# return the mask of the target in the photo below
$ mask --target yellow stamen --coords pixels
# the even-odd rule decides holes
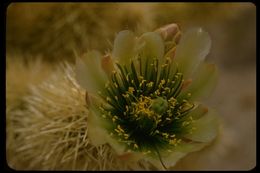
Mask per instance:
[[[134,144],[134,148],[139,148],[137,144]]]
[[[163,133],[161,134],[167,138],[169,137],[169,134],[167,133]]]
[[[149,150],[145,152],[142,153],[146,155],[147,154],[151,153],[151,151]]]
[[[130,111],[129,110],[129,106],[127,104],[126,106],[126,112]]]
[[[132,87],[129,87],[128,90],[129,93],[134,94],[132,93],[136,90]]]
[[[169,140],[169,142],[170,144],[176,146],[177,146],[178,143],[176,138],[175,138],[171,140]]]
[[[119,134],[120,134],[120,131],[117,129],[113,129]]]
[[[117,127],[119,130],[120,131],[124,133],[124,131],[119,124]]]
[[[118,87],[118,86],[115,82],[114,85],[117,89]]]
[[[155,91],[155,92],[156,95],[160,95],[160,93],[158,89]]]
[[[139,76],[139,78],[138,76],[139,80],[143,80],[143,76]]]
[[[105,84],[105,88],[108,88],[109,86],[109,82],[108,82]]]
[[[190,122],[186,121],[185,120],[182,124],[182,126],[185,126],[190,124]]]
[[[164,83],[165,85],[165,80],[164,79],[162,80],[161,81],[162,86]]]
[[[173,138],[177,135],[174,134],[169,137]]]
[[[163,88],[166,90],[164,91],[170,92],[170,88],[168,87]]]
[[[123,94],[124,99],[125,98],[129,98],[129,94]]]
[[[160,66],[163,67],[161,68],[165,68],[168,64],[164,64]]]
[[[128,134],[124,134],[124,138],[127,139],[129,138],[129,135]]]
[[[147,115],[148,116],[152,116],[154,114],[152,110],[149,109],[150,104],[151,106],[152,99],[150,97],[144,96],[141,95],[140,100],[135,106],[135,109],[134,107],[136,114],[134,115],[136,115],[142,112],[143,113]]]
[[[146,86],[151,87],[153,86],[153,82],[148,82],[150,83],[146,84]]]
[[[104,108],[101,106],[99,106],[99,109],[102,111],[104,111]]]
[[[114,122],[119,118],[117,116],[113,116],[112,121]]]

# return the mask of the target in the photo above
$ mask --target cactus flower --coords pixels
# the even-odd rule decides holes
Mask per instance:
[[[145,33],[137,38],[132,31],[126,30],[119,32],[114,41],[113,50],[109,53],[103,56],[96,50],[90,51],[81,57],[76,56],[76,76],[77,80],[82,87],[86,89],[86,100],[89,112],[88,117],[88,135],[93,145],[98,146],[107,143],[113,148],[120,158],[129,162],[135,162],[141,159],[147,160],[159,169],[167,169],[172,166],[181,158],[187,154],[201,149],[207,145],[217,136],[218,124],[216,113],[202,104],[201,101],[212,92],[216,85],[217,77],[217,70],[215,65],[206,63],[205,58],[209,52],[211,45],[211,40],[209,34],[200,28],[192,28],[182,35],[177,24],[169,24],[154,31]]]

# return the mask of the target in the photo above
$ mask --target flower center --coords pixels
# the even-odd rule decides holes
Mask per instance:
[[[193,104],[186,100],[182,100],[178,98],[183,82],[183,77],[182,73],[179,73],[177,67],[172,63],[170,59],[166,59],[164,63],[159,67],[159,60],[149,58],[143,59],[139,59],[131,61],[129,65],[122,66],[117,63],[117,70],[112,73],[109,81],[104,88],[104,91],[100,92],[99,93],[108,106],[101,105],[100,110],[103,117],[110,121],[111,126],[106,129],[119,141],[125,143],[130,150],[136,150],[149,153],[155,146],[158,148],[166,148],[173,145],[176,146],[181,140],[181,135],[186,126],[192,121],[186,116],[193,107]]]

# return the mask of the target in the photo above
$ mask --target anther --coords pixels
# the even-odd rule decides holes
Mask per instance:
[[[139,148],[137,144],[134,144],[134,148]]]

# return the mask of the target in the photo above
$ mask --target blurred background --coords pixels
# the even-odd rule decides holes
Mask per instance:
[[[192,27],[200,26],[209,33],[212,39],[212,47],[206,61],[217,64],[220,73],[219,83],[214,93],[205,103],[218,111],[222,122],[220,135],[211,146],[206,148],[199,152],[191,153],[176,165],[174,169],[187,170],[248,170],[254,168],[256,164],[256,6],[251,3],[12,3],[8,6],[6,18],[6,69],[7,117],[9,110],[19,109],[22,104],[22,97],[28,94],[28,85],[37,84],[46,79],[58,63],[64,61],[74,63],[73,50],[83,53],[91,49],[96,49],[104,53],[112,49],[113,41],[116,33],[125,29],[133,30],[138,35],[144,32],[151,31],[163,25],[171,23],[177,23],[183,32]]]

